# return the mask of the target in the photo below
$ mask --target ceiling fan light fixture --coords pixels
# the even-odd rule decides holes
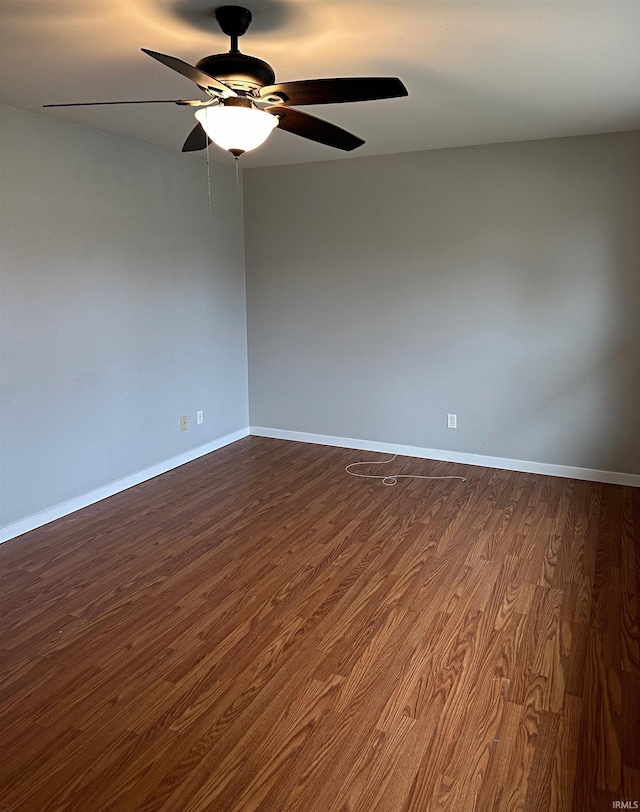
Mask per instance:
[[[211,140],[222,148],[231,152],[237,158],[239,154],[253,150],[265,142],[273,130],[278,124],[278,117],[254,107],[247,101],[247,105],[236,103],[245,99],[229,99],[224,105],[201,108],[195,112],[195,116]]]
[[[363,139],[329,122],[295,109],[298,105],[319,105],[398,98],[409,94],[401,79],[390,77],[367,77],[315,79],[275,83],[275,71],[267,62],[239,51],[237,39],[245,34],[252,20],[251,10],[232,5],[215,8],[215,16],[221,28],[231,39],[229,52],[205,56],[193,66],[176,57],[143,48],[142,51],[157,61],[188,79],[207,95],[209,99],[157,99],[134,101],[116,101],[44,105],[47,107],[70,107],[109,104],[145,104],[168,103],[199,108],[195,114],[197,121],[182,147],[182,152],[192,152],[206,149],[210,141],[230,152],[234,158],[261,145],[276,127],[319,144],[346,151],[354,150],[365,143]]]

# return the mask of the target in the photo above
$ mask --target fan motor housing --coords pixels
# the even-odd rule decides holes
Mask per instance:
[[[209,75],[222,81],[231,88],[248,92],[275,83],[275,74],[270,65],[261,59],[244,54],[230,52],[207,56],[197,62],[196,67]]]

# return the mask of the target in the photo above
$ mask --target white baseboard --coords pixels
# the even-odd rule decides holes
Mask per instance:
[[[550,464],[442,450],[401,445],[379,442],[285,430],[251,426],[250,431],[251,435],[367,451],[373,451],[399,455],[516,471],[629,486],[640,487],[640,475],[561,465]]]
[[[157,476],[232,443],[249,435],[249,429],[245,428],[212,441],[126,477],[113,482],[80,496],[58,504],[36,514],[0,528],[0,543],[9,540],[106,498]]]
[[[0,528],[0,543],[9,540],[157,476],[232,443],[249,435],[346,448],[364,451],[372,451],[412,457],[480,466],[636,487],[640,487],[640,475],[495,457],[356,439],[253,426],[222,437],[177,456],[80,496],[53,506],[36,514]]]

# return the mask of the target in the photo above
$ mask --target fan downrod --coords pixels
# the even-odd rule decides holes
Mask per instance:
[[[217,21],[223,32],[231,38],[231,44],[230,53],[238,53],[238,38],[246,33],[252,20],[252,15],[250,10],[240,6],[227,5],[216,8],[214,12]]]

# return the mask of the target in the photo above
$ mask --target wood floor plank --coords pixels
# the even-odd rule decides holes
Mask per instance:
[[[399,457],[398,472],[465,476],[468,480],[403,480],[394,488],[347,476],[343,467],[356,459],[381,457],[343,449],[250,437],[0,546],[0,804],[16,812],[212,812],[458,812],[610,810],[614,801],[635,801],[640,788],[640,489]]]

